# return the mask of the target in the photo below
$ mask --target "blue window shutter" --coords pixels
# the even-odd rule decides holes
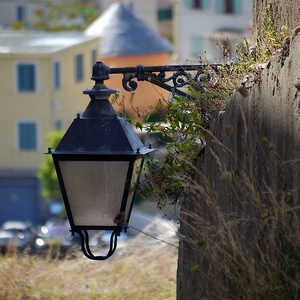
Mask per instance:
[[[56,130],[61,130],[62,128],[62,120],[61,119],[57,119],[56,118],[55,123],[54,125]]]
[[[16,21],[22,22],[26,21],[27,15],[27,7],[20,5],[19,4],[16,8]]]
[[[61,84],[60,81],[60,62],[56,61],[57,62],[54,62],[53,73],[54,77],[54,87],[56,90],[60,89]]]
[[[19,149],[22,150],[37,150],[37,132],[36,123],[32,122],[23,122],[18,124],[18,133]]]
[[[215,0],[215,9],[217,13],[222,14],[223,12],[223,0]]]
[[[18,91],[22,91],[26,90],[26,80],[24,66],[22,65],[18,65],[17,68],[18,87]]]
[[[210,0],[202,0],[203,2],[203,9],[209,9],[210,5]]]
[[[192,37],[192,54],[195,55],[202,55],[205,49],[204,48],[204,39],[201,37],[194,37],[196,36]]]
[[[191,0],[183,0],[184,7],[189,8],[191,8]]]
[[[233,1],[233,5],[234,13],[237,14],[241,14],[242,12],[242,0],[235,0]]]
[[[36,78],[35,65],[33,64],[25,64],[21,63],[23,64],[18,64],[17,69],[18,91],[21,92],[34,92],[36,89]]]
[[[82,81],[83,79],[84,74],[83,73],[83,56],[82,54],[78,54],[77,56],[76,54],[76,63],[75,61],[76,67],[76,81]]]

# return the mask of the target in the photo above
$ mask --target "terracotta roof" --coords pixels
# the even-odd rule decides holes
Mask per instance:
[[[103,57],[119,56],[138,55],[159,53],[172,52],[172,47],[170,43],[153,30],[146,24],[135,16],[130,8],[124,4],[120,3],[114,3],[96,20],[85,30],[85,34],[93,36],[97,36],[101,38],[100,49],[100,55]]]

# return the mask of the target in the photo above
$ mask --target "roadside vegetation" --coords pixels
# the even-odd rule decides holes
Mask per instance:
[[[79,250],[74,258],[74,252],[64,259],[53,258],[53,253],[42,257],[36,256],[30,256],[25,253],[18,254],[13,250],[0,258],[0,299],[11,300],[22,300],[60,299],[71,300],[75,299],[88,300],[96,299],[106,300],[151,299],[172,300],[176,299],[176,283],[177,251],[166,245],[151,246],[147,248],[148,243],[137,238],[133,242],[118,250],[114,256],[106,261],[89,261]]]

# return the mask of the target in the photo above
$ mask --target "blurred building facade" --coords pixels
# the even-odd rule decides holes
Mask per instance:
[[[222,54],[220,49],[222,45],[233,49],[237,43],[241,42],[247,33],[246,32],[252,19],[252,0],[173,0],[173,22],[175,53],[173,61],[179,63],[199,63],[198,56],[206,57],[209,62],[215,62],[222,59]]]
[[[82,95],[82,91],[94,85],[90,79],[92,66],[97,60],[102,60],[111,67],[134,65],[139,63],[150,64],[167,64],[171,45],[150,27],[136,17],[128,5],[116,3],[113,7],[117,8],[109,22],[105,26],[107,34],[103,35],[96,29],[96,34],[78,33],[51,33],[26,30],[22,31],[12,31],[4,30],[0,31],[0,94],[3,107],[0,114],[0,134],[2,141],[2,148],[0,160],[0,224],[7,220],[15,220],[30,221],[34,223],[44,221],[44,217],[48,215],[48,207],[40,195],[41,184],[37,177],[37,172],[43,160],[43,153],[48,150],[44,140],[48,132],[55,129],[66,130],[77,114],[83,112],[89,101],[87,96]],[[142,104],[145,108],[150,104],[149,99],[159,99],[159,95],[149,83],[144,83],[145,88],[139,87],[142,98]],[[113,78],[106,84],[113,88],[121,88],[121,79]],[[108,30],[110,25],[114,28],[129,29],[121,32],[121,39],[117,30],[114,35]],[[106,43],[107,49],[101,46],[102,42]],[[134,31],[137,39],[132,41]],[[134,48],[123,48],[127,44]],[[22,4],[28,4],[25,0]]]
[[[46,152],[48,147],[45,143],[45,138],[48,132],[55,129],[66,130],[76,115],[84,110],[90,99],[82,94],[83,89],[91,87],[94,83],[90,80],[92,66],[96,60],[99,42],[97,38],[85,36],[81,33],[61,33],[0,32],[0,95],[1,99],[0,126],[1,147],[0,168],[0,223],[9,219],[38,222],[42,219],[45,202],[40,197],[40,183],[36,176],[43,159],[43,152]]]
[[[91,87],[93,83],[90,79],[92,66],[97,60],[101,60],[110,67],[134,66],[138,64],[151,65],[164,65],[170,63],[170,52],[175,51],[173,63],[198,63],[198,57],[206,50],[209,61],[215,61],[221,58],[217,42],[225,44],[229,42],[234,44],[242,38],[251,20],[252,0],[172,0],[173,24],[175,48],[159,34],[159,19],[167,19],[170,23],[170,0],[127,0],[114,2],[106,0],[95,0],[101,9],[106,11],[83,33],[68,33],[20,32],[0,31],[0,98],[3,106],[0,115],[0,133],[2,149],[0,159],[0,223],[8,219],[29,220],[39,222],[47,209],[40,195],[40,183],[36,176],[37,171],[43,159],[43,152],[48,150],[44,139],[49,131],[55,129],[66,130],[76,115],[84,110],[89,100],[87,96],[82,95],[83,90]],[[13,21],[29,20],[36,8],[41,8],[46,2],[33,0],[16,0],[6,1],[0,0],[0,26],[8,28]],[[138,87],[133,104],[142,111],[162,97],[168,97],[166,92],[148,83],[138,82]],[[122,76],[113,75],[107,83],[108,87],[120,89],[123,95],[128,98],[130,93],[124,91],[121,85]],[[125,101],[126,107],[130,111],[129,103]]]

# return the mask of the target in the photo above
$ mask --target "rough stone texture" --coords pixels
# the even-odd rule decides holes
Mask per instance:
[[[258,189],[261,183],[265,182],[276,190],[276,192],[292,191],[291,200],[294,204],[300,203],[300,90],[300,62],[299,58],[300,40],[300,31],[298,27],[293,33],[286,45],[286,49],[277,51],[266,65],[256,82],[247,84],[249,92],[245,98],[239,92],[235,92],[229,101],[225,113],[211,124],[211,134],[208,138],[204,157],[199,158],[197,164],[199,174],[195,176],[195,180],[203,186],[208,186],[212,189],[205,192],[217,197],[217,202],[221,210],[231,214],[242,211],[248,215],[252,215],[251,200],[245,193],[245,203],[232,203],[232,195],[228,190],[228,186],[220,180],[220,176],[227,170],[237,177],[244,173],[250,172]],[[197,234],[197,222],[195,217],[209,222],[211,210],[199,194],[197,201],[187,199],[182,208],[181,236],[178,264],[177,300],[219,299],[234,299],[233,295],[223,294],[223,298],[212,288],[213,274],[203,259],[195,238]],[[276,17],[279,13],[283,18],[290,18],[289,23],[294,24],[297,15],[299,16],[300,1],[289,0],[291,1],[283,1],[276,12]],[[255,231],[255,222],[242,233],[250,242]],[[274,151],[276,146],[276,156],[283,164],[274,164]],[[256,12],[261,4],[268,1],[255,0]],[[201,272],[197,272],[195,266],[201,267]],[[291,13],[288,17],[285,13],[291,9]]]
[[[262,32],[263,12],[265,12],[267,4],[270,4],[270,9],[271,17],[274,23],[275,29],[279,33],[283,25],[288,26],[289,34],[291,34],[293,29],[300,25],[300,21],[299,17],[300,13],[300,1],[296,0],[253,0],[253,33],[255,40],[258,36],[262,36]]]

